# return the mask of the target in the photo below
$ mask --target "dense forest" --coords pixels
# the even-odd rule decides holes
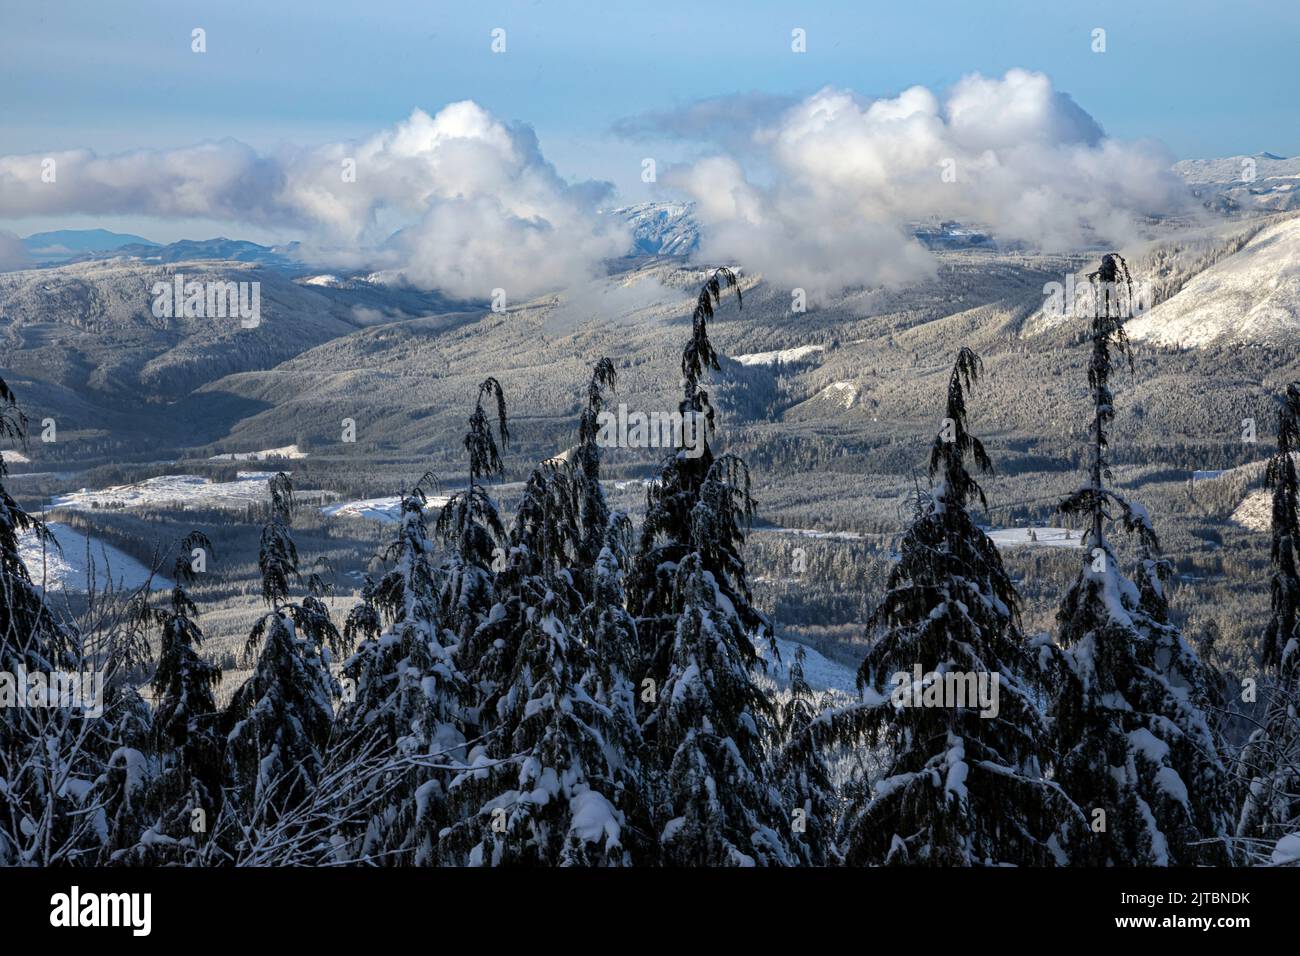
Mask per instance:
[[[1268,623],[1226,676],[1206,654],[1218,632],[1177,612],[1179,568],[1162,555],[1159,511],[1136,500],[1114,474],[1126,457],[1112,378],[1137,368],[1123,325],[1133,291],[1124,259],[1107,254],[1091,277],[1098,290],[1086,338],[1090,411],[1063,456],[1079,467],[1073,488],[1039,489],[1022,515],[1035,521],[1057,512],[1079,525],[1084,545],[1014,568],[986,533],[987,485],[999,472],[969,415],[996,372],[962,346],[928,408],[938,426],[902,522],[877,514],[855,525],[884,537],[831,551],[810,544],[802,573],[855,582],[857,695],[818,694],[804,677],[802,651],[788,662],[788,688],[764,679],[765,662],[778,655],[774,615],[814,631],[823,621],[776,581],[755,581],[752,552],[778,548],[757,522],[754,475],[771,456],[832,456],[814,440],[784,448],[754,440],[722,451],[712,376],[724,367],[709,333],[717,309],[744,305],[737,273],[719,267],[700,288],[679,367],[662,371],[680,386],[679,412],[706,422],[703,448],[673,450],[645,490],[639,525],[605,493],[599,423],[620,387],[615,363],[599,358],[578,401],[576,445],[530,469],[508,515],[493,490],[512,451],[511,398],[494,376],[482,380],[466,425],[458,490],[446,498],[433,471],[411,477],[355,607],[335,615],[328,562],[306,551],[298,476],[272,476],[250,587],[261,597],[238,663],[247,678],[221,700],[221,671],[237,664],[205,656],[201,592],[208,559],[231,542],[188,531],[171,548],[167,590],[95,595],[72,617],[36,584],[19,554],[19,535],[45,529],[0,486],[0,865],[708,866],[1263,865],[1300,860],[1300,480],[1300,383],[1277,396],[1277,446],[1261,477],[1271,499],[1269,575],[1243,585],[1269,599]],[[52,693],[52,674],[102,674],[102,714]],[[16,396],[0,381],[0,436],[22,442],[27,427]],[[1214,512],[1241,495],[1205,490],[1196,506]],[[756,386],[740,398],[760,405],[768,399]],[[826,479],[853,484],[851,468]]]

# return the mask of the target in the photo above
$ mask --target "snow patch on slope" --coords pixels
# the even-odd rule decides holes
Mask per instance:
[[[93,574],[96,589],[102,591],[109,582],[116,590],[131,591],[143,586],[149,577],[149,569],[140,562],[115,547],[95,539],[60,523],[51,523],[47,525],[59,548],[46,544],[33,532],[25,532],[19,535],[19,553],[35,584],[48,590],[87,591]],[[171,582],[156,575],[153,580],[153,590],[171,588]]]
[[[291,445],[251,452],[228,453],[211,456],[208,460],[219,461],[262,461],[273,458],[280,459],[301,459],[307,457],[307,453],[301,451],[295,443]]]
[[[825,345],[805,345],[786,349],[732,356],[732,360],[742,365],[753,366],[772,365],[777,363],[788,364],[798,362],[825,350]]]
[[[335,518],[359,518],[377,521],[382,524],[396,523],[400,518],[401,496],[389,496],[369,499],[360,499],[328,505],[319,509],[324,516]],[[449,499],[444,496],[429,496],[426,508],[426,514],[445,505]]]
[[[1272,495],[1270,491],[1261,488],[1248,494],[1234,511],[1230,518],[1232,522],[1248,530],[1262,533],[1270,531],[1272,526]]]
[[[815,396],[814,400],[830,401],[847,410],[852,408],[857,403],[859,396],[859,389],[852,382],[835,382],[825,388]]]
[[[789,687],[789,668],[793,664],[798,649],[801,645],[805,653],[804,675],[810,687],[817,691],[830,691],[846,694],[856,698],[856,675],[853,670],[826,657],[812,647],[779,637],[776,641],[780,655],[780,661],[771,659],[771,652],[766,639],[755,643],[756,652],[767,662],[767,677],[772,680],[779,689],[783,690]]]

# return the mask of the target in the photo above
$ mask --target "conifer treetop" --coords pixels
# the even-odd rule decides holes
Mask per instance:
[[[965,394],[977,383],[983,372],[982,360],[973,350],[963,346],[959,351],[949,379],[944,425],[952,434],[940,433],[933,443],[928,467],[930,478],[941,475],[937,497],[958,508],[964,508],[972,496],[977,496],[983,507],[988,508],[983,490],[966,468],[964,462],[968,455],[972,457],[977,468],[985,474],[993,474],[993,465],[981,441],[968,432]]]

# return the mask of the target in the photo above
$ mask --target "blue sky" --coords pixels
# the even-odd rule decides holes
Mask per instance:
[[[642,198],[638,175],[646,144],[612,135],[611,125],[628,115],[687,106],[700,98],[738,93],[807,94],[829,84],[870,96],[891,95],[917,83],[940,91],[972,71],[997,76],[1014,66],[1045,72],[1117,139],[1158,139],[1180,158],[1270,151],[1288,156],[1300,152],[1296,94],[1300,87],[1300,5],[1291,0],[1071,2],[1005,0],[876,2],[529,2],[311,2],[27,2],[0,0],[0,155],[88,147],[102,154],[141,147],[166,148],[230,136],[262,149],[288,142],[308,145],[363,136],[402,119],[416,106],[433,112],[449,102],[470,97],[504,120],[529,123],[536,131],[546,157],[565,178],[612,180],[627,199]],[[122,220],[112,223],[164,239],[192,232],[196,224]],[[493,27],[507,30],[507,53],[495,56],[488,48]],[[207,54],[190,52],[190,30],[199,25],[207,31]],[[808,53],[790,52],[790,30],[806,29]],[[1107,30],[1107,52],[1092,53],[1090,33],[1096,26]],[[20,232],[56,223],[12,221]]]

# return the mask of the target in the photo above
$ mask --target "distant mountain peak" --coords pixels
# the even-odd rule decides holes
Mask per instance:
[[[31,234],[20,241],[28,254],[38,263],[62,262],[88,254],[99,253],[109,253],[126,246],[152,247],[158,244],[137,235],[117,233],[100,228],[57,230]]]

